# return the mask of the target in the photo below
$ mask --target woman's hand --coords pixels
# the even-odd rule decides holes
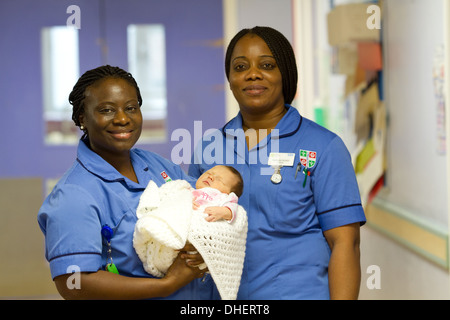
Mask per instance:
[[[192,244],[188,243],[180,250],[181,256],[181,258],[185,260],[186,264],[191,267],[196,268],[204,263],[202,256],[198,253],[196,249]]]
[[[168,270],[167,274],[164,278],[169,284],[173,289],[171,290],[175,291],[191,282],[194,279],[203,277],[207,269],[200,269],[199,266],[205,262],[199,253],[198,253],[193,245],[187,244],[179,253],[173,263]]]

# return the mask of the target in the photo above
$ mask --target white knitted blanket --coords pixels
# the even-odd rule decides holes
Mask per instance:
[[[170,181],[159,187],[151,180],[141,197],[137,210],[138,220],[135,227],[133,245],[147,272],[157,277],[163,277],[178,254],[177,250],[183,248],[188,240],[196,248],[203,258],[222,298],[227,301],[236,299],[242,274],[247,234],[247,218],[246,211],[239,205],[235,219],[231,224],[226,221],[206,222],[204,212],[192,209],[192,188],[188,182],[183,180]]]

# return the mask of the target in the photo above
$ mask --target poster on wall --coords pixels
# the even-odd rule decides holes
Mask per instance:
[[[433,82],[435,95],[436,107],[436,124],[437,151],[438,155],[446,155],[446,129],[445,116],[446,112],[445,107],[445,87],[444,89],[445,81],[445,49],[443,44],[437,46],[435,50],[435,55],[433,63]]]

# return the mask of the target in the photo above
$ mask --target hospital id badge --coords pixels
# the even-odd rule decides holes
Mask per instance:
[[[275,167],[293,166],[295,158],[295,153],[270,153],[268,161],[268,165]]]
[[[285,166],[293,166],[295,158],[295,153],[270,153],[268,161],[268,163],[273,169],[274,167],[274,172],[272,176],[271,177],[271,182],[275,184],[280,184],[282,180],[281,172],[281,168]]]

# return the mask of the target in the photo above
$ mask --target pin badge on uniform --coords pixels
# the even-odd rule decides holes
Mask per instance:
[[[268,161],[268,164],[274,168],[274,172],[272,176],[271,177],[271,182],[275,184],[277,184],[281,183],[282,179],[281,172],[281,168],[284,166],[293,166],[295,155],[294,153],[270,153]]]
[[[172,180],[165,171],[164,171],[160,173],[162,177],[166,183],[170,181],[172,181]]]
[[[273,175],[272,174],[271,179],[272,183],[277,184],[281,183],[282,179],[281,172],[280,174],[281,167],[275,167],[275,171]]]
[[[314,167],[316,163],[317,157],[317,152],[313,151],[306,150],[300,149],[299,154],[300,159],[300,163],[298,164],[297,171],[295,176],[296,178],[300,165],[301,165],[305,168],[302,170],[305,175],[303,183],[303,187],[305,188],[307,180],[307,177],[311,175],[310,169]]]

